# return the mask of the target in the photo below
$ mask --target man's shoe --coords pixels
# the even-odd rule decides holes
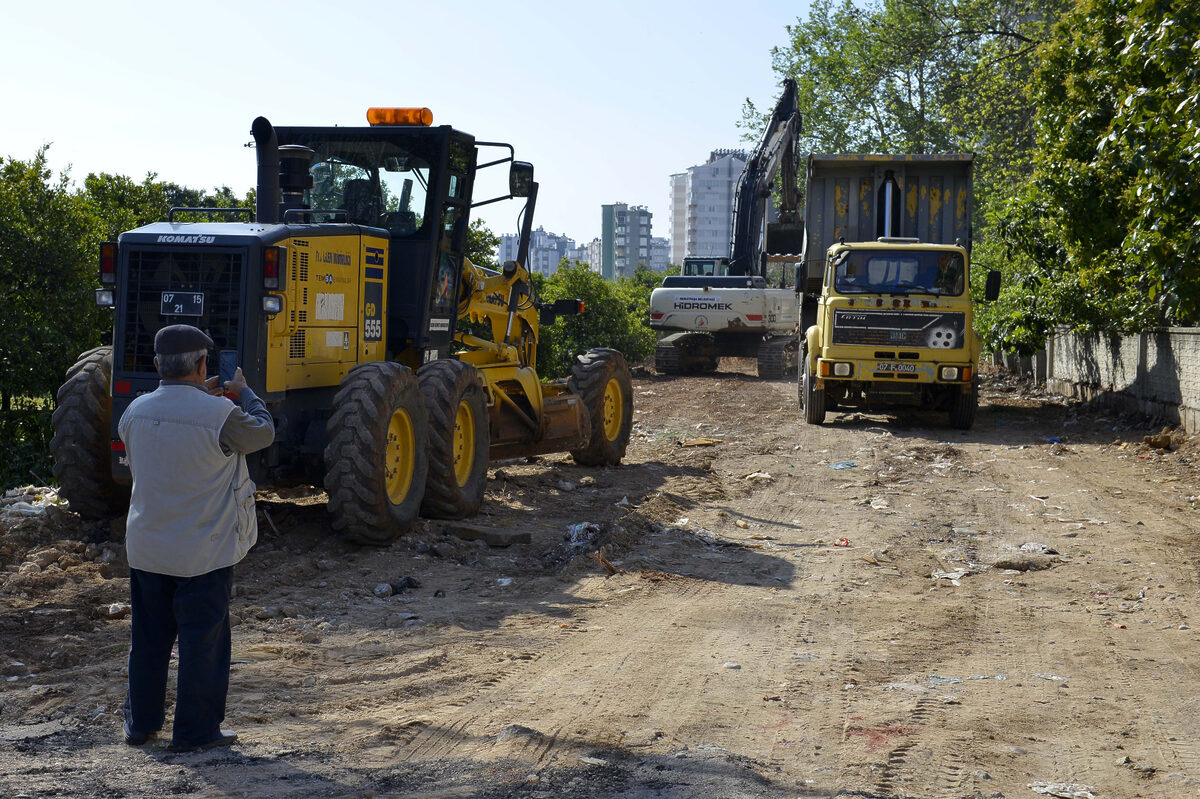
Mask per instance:
[[[169,747],[169,751],[176,752],[193,752],[223,746],[228,746],[234,743],[238,740],[238,735],[235,731],[220,729],[216,738],[209,741],[197,744],[178,744],[174,743]]]
[[[126,745],[137,747],[145,744],[156,736],[156,732],[143,733],[124,728],[124,733],[123,738]]]

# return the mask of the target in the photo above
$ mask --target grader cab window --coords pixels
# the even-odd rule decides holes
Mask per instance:
[[[431,163],[417,149],[405,147],[402,142],[348,136],[344,138],[299,141],[316,151],[312,167],[313,187],[306,194],[305,201],[314,210],[345,210],[349,222],[383,228],[399,239],[425,232],[431,181]]]

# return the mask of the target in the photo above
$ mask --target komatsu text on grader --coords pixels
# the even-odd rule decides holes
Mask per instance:
[[[152,339],[159,328],[185,322],[203,329],[216,344],[209,364],[237,363],[271,410],[277,429],[275,445],[249,457],[252,474],[260,482],[302,474],[325,483],[333,528],[348,539],[383,544],[409,529],[416,517],[459,518],[476,513],[483,499],[488,461],[565,450],[583,465],[617,465],[626,451],[633,416],[630,371],[619,352],[601,347],[582,354],[567,382],[542,382],[535,371],[539,325],[584,310],[578,300],[536,303],[525,266],[538,187],[530,164],[516,160],[512,145],[481,141],[450,126],[433,127],[429,109],[372,108],[367,127],[274,127],[261,116],[252,125],[258,161],[257,206],[251,221],[184,222],[196,209],[173,209],[169,220],[132,230],[102,248],[97,302],[115,308],[113,343],[82,354],[59,391],[52,446],[56,475],[72,508],[90,519],[123,512],[131,479],[115,423],[133,398],[157,387]],[[470,211],[476,205],[525,197],[519,256],[496,271],[475,266],[465,255]],[[509,166],[509,195],[473,203],[472,191],[478,169]],[[479,164],[483,148],[508,154]]]

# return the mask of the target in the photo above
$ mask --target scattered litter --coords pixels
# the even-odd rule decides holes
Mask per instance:
[[[710,446],[723,443],[723,439],[706,437],[695,437],[693,438],[681,439],[677,441],[678,446],[685,447]]]
[[[589,765],[600,766],[608,765],[608,761],[600,758],[588,756],[580,756],[579,761]]]
[[[936,579],[945,579],[951,581],[953,585],[960,586],[960,579],[972,573],[962,569],[953,571],[942,571],[930,573],[931,578]]]
[[[853,468],[857,468],[858,464],[852,461],[841,461],[831,464],[830,463],[830,468],[837,470],[844,470]]]
[[[1049,673],[1036,673],[1032,676],[1051,681],[1060,682],[1066,684],[1069,678]]]
[[[625,496],[619,501],[613,504],[617,506],[623,507],[627,507],[631,504],[627,496]]]
[[[1095,799],[1092,786],[1074,783],[1064,783],[1036,782],[1027,786],[1036,793],[1061,799]]]
[[[833,546],[838,547],[848,547],[852,545],[849,539],[844,537],[840,537],[834,542]]]
[[[732,661],[728,661],[723,664],[723,668],[732,670],[736,670],[741,668],[740,664]]]
[[[874,509],[885,509],[890,507],[890,503],[886,499],[880,498],[875,498],[870,501],[870,507]]]
[[[497,585],[501,587],[506,587],[511,585],[514,578],[502,577],[496,580]]]
[[[1062,443],[1062,439],[1056,436],[1052,436],[1048,438],[1048,443],[1054,444],[1058,444]]]
[[[749,529],[749,523],[742,519],[736,519],[735,522],[735,526],[741,529]]]
[[[970,680],[984,680],[993,679],[999,681],[1004,681],[1008,679],[1005,675],[973,675],[966,678]]]
[[[589,553],[588,557],[605,570],[609,577],[618,573],[623,573],[623,570],[618,568],[608,560],[606,547],[602,547],[596,552]]]
[[[947,677],[943,677],[935,673],[934,673],[929,676],[927,681],[931,687],[936,687],[944,685],[957,684],[961,684],[962,682],[961,678]]]
[[[763,702],[776,702],[781,701],[781,695],[772,695],[770,696],[763,696]]]
[[[1019,547],[1020,551],[1025,552],[1034,553],[1055,555],[1059,554],[1056,550],[1044,544],[1035,542],[1026,542]]]
[[[575,552],[580,552],[589,547],[601,532],[600,525],[590,522],[581,522],[568,525],[564,537],[567,542],[567,548]]]
[[[575,483],[570,481],[564,480],[560,480],[557,484],[557,488],[562,491],[567,492],[574,491],[577,487]]]
[[[744,479],[755,481],[772,481],[773,477],[769,473],[762,471],[757,471],[744,475]]]
[[[67,507],[68,503],[60,498],[56,489],[29,485],[8,490],[0,500],[0,516],[40,516],[46,513],[49,506],[60,506]]]

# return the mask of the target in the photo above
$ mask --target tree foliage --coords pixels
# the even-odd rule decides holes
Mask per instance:
[[[620,350],[630,364],[640,363],[653,353],[656,337],[647,325],[650,292],[661,283],[661,276],[641,266],[631,277],[608,281],[584,264],[564,259],[552,276],[533,282],[538,301],[547,302],[568,298],[582,299],[585,304],[585,313],[560,318],[555,324],[541,327],[537,357],[539,375],[543,377],[563,377],[570,374],[576,357],[593,347],[604,346]]]
[[[997,338],[1025,348],[1036,346],[1053,324],[1066,323],[1077,329],[1131,332],[1158,325],[1195,323],[1200,316],[1200,278],[1194,265],[1200,250],[1200,13],[1193,3],[1125,0],[1081,0],[1055,29],[1053,41],[1042,50],[1032,86],[1038,108],[1032,178],[1009,205],[1000,228],[1001,239],[1012,252],[1015,268],[1005,299],[1006,308],[1025,323],[998,328]],[[1033,301],[1018,317],[1020,301]]]

